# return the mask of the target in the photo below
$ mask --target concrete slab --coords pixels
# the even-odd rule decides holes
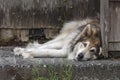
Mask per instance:
[[[38,75],[37,78],[32,78],[37,75],[36,74],[37,73],[39,73],[39,76],[43,77],[47,77],[44,79],[38,79],[41,80],[48,80],[52,79],[48,77],[51,77],[49,71],[51,70],[56,73],[58,74],[56,75],[60,77],[59,78],[58,80],[60,80],[62,79],[61,75],[65,76],[65,74],[69,74],[68,76],[64,78],[64,80],[68,80],[66,79],[73,80],[120,80],[120,61],[118,60],[103,60],[85,61],[79,61],[81,62],[75,61],[71,61],[64,58],[43,58],[25,59],[21,58],[23,57],[18,56],[14,56],[12,50],[14,48],[9,48],[9,47],[7,48],[0,48],[0,80],[37,80],[38,77]],[[67,78],[69,76],[72,79]],[[67,68],[67,70],[63,70],[66,68]],[[37,72],[33,71],[36,70],[37,70]],[[49,68],[50,67],[52,68]]]

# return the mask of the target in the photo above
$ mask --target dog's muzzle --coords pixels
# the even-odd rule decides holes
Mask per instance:
[[[77,60],[80,61],[82,60],[84,56],[83,53],[79,53],[78,57],[77,55]]]

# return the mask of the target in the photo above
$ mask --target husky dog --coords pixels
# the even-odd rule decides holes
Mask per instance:
[[[102,52],[101,43],[101,36],[99,20],[90,18],[87,18],[87,19],[79,21],[71,21],[67,23],[65,23],[59,35],[55,38],[43,44],[36,43],[27,44],[29,45],[25,48],[17,47],[14,48],[14,54],[17,55],[22,55],[24,59],[25,58],[42,57],[68,57],[66,58],[79,61],[84,60],[93,60],[99,58]]]

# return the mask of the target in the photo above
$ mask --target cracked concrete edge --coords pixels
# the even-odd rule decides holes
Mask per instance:
[[[111,67],[114,66],[112,67],[116,66],[120,66],[120,61],[108,60],[101,60],[87,61],[78,61],[68,60],[64,58],[65,59],[61,58],[38,58],[28,59],[24,59],[20,57],[1,57],[0,60],[0,66],[11,65],[15,66],[16,65],[24,65],[22,66],[29,65],[71,65],[76,66],[87,67],[98,66],[102,67],[105,66],[109,66]]]
[[[28,59],[24,59],[20,56],[15,56],[13,53],[13,48],[15,47],[0,47],[0,66],[11,65],[15,66],[16,65],[24,65],[22,66],[29,65],[39,65],[37,64],[44,65],[50,65],[48,64],[57,65],[71,65],[84,67],[86,66],[90,67],[91,66],[120,66],[120,61],[118,60],[114,61],[116,60],[100,60],[86,61],[78,61],[68,60],[65,58],[38,58]]]
[[[52,65],[54,69],[57,69],[61,71],[61,69],[63,66],[63,65],[65,66],[72,65],[72,80],[120,80],[120,63],[119,61],[105,60],[86,61],[78,62],[68,60],[64,59],[49,58],[35,59],[28,59],[16,58],[16,63],[14,63],[13,60],[11,59],[10,61],[10,58],[6,58],[5,62],[8,62],[6,65],[6,63],[2,63],[2,65],[0,62],[0,78],[4,80],[8,80],[9,77],[10,79],[11,80],[12,80],[13,77],[17,75],[18,76],[14,78],[16,79],[14,80],[18,80],[15,78],[18,78],[20,75],[20,78],[24,77],[24,79],[19,79],[22,80],[31,80],[33,79],[28,79],[32,76],[28,76],[33,74],[32,70],[34,66],[38,66],[38,69],[40,69],[40,71],[38,71],[40,75],[44,75],[46,77],[48,74],[47,69],[48,71],[48,66]],[[11,75],[9,76],[6,75]],[[12,63],[9,62],[12,62]]]
[[[63,65],[67,66],[68,65],[72,65],[73,71],[72,80],[120,80],[120,61],[118,60],[102,60],[86,61],[76,61],[68,60],[64,58],[41,58],[25,59],[21,58],[23,57],[18,56],[14,56],[12,50],[14,48],[7,48],[9,49],[5,48],[0,49],[0,79],[4,80],[8,80],[8,77],[11,80],[14,78],[17,80],[19,80],[18,78],[21,78],[20,80],[28,80],[26,79],[30,80],[29,78],[30,76],[28,75],[32,75],[31,66],[36,66],[40,65],[41,66],[40,69],[43,70],[45,76],[46,75],[48,74],[44,72],[45,69],[46,72],[47,68],[44,66],[48,66],[50,65],[54,66],[54,68],[60,69]],[[25,78],[23,79],[22,79],[23,76]],[[42,75],[44,74],[43,73],[40,74]],[[17,76],[17,77],[14,76],[18,75]],[[42,69],[44,68],[44,70]],[[19,76],[18,74],[19,72]]]

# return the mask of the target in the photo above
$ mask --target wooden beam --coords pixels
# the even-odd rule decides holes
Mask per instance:
[[[108,57],[108,39],[109,25],[109,0],[100,0],[100,18],[101,30],[102,40],[103,54],[105,57]]]
[[[109,52],[112,51],[120,51],[120,43],[109,43]]]
[[[108,0],[111,2],[117,2],[115,1],[120,2],[120,0]]]

